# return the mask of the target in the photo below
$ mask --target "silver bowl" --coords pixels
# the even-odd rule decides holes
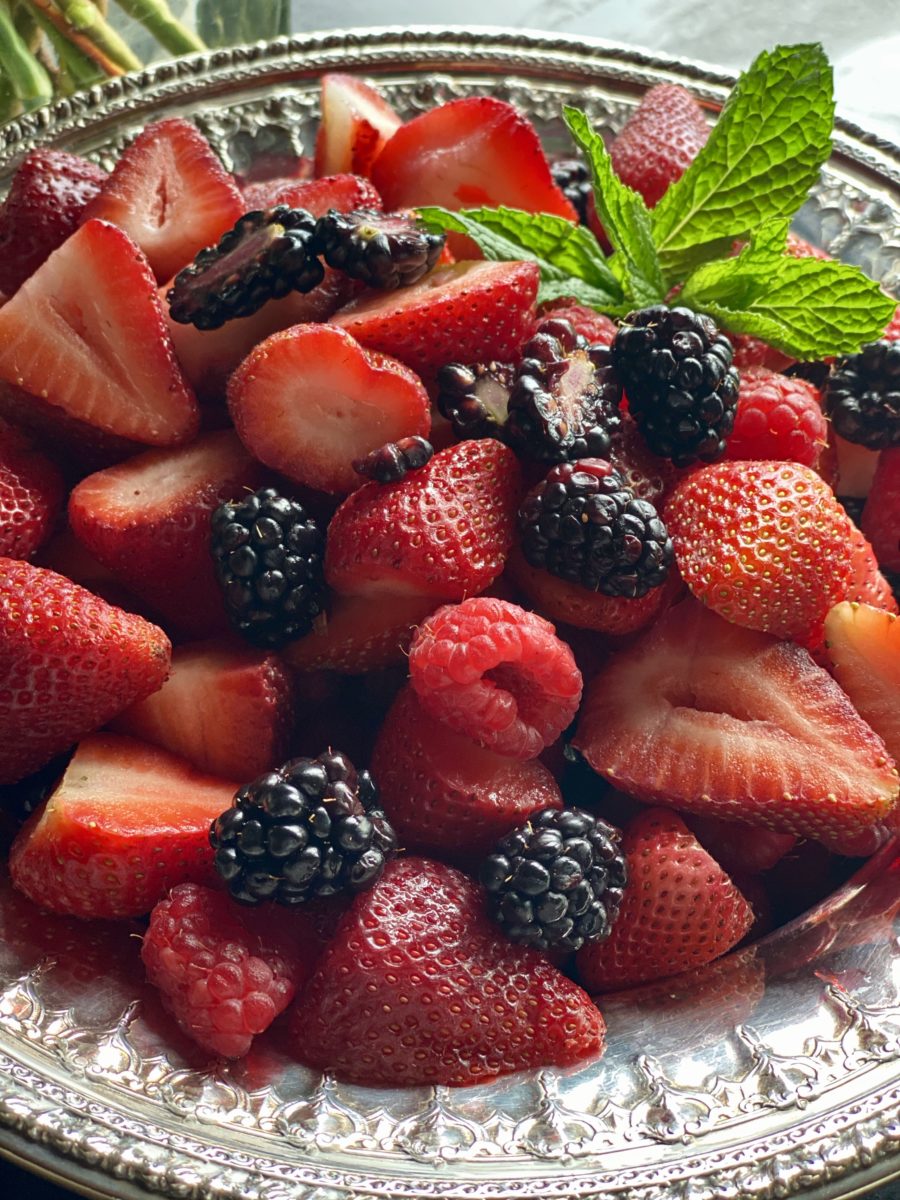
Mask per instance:
[[[468,1089],[375,1090],[344,1085],[291,1063],[273,1030],[237,1065],[209,1063],[180,1037],[143,986],[133,931],[27,919],[8,885],[0,894],[0,1150],[93,1194],[137,1198],[149,1190],[186,1200],[286,1200],[538,1198],[614,1195],[630,1200],[843,1196],[900,1174],[900,855],[889,845],[825,903],[756,944],[680,981],[609,998],[604,1004],[611,1037],[604,1059],[575,1070],[543,1070]],[[491,91],[529,112],[551,149],[567,145],[558,113],[563,100],[580,104],[608,132],[618,128],[644,88],[659,81],[683,81],[713,108],[724,96],[729,76],[685,61],[662,61],[601,41],[568,41],[490,31],[384,29],[317,35],[188,58],[108,83],[0,128],[0,193],[22,154],[36,144],[66,148],[107,162],[144,124],[163,115],[184,114],[195,120],[231,167],[244,168],[260,152],[298,154],[312,142],[321,72],[338,69],[372,75],[407,115],[454,96]],[[802,234],[859,264],[895,292],[900,284],[900,149],[839,121],[833,155],[798,222]]]

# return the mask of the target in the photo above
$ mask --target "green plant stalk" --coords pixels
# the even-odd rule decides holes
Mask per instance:
[[[48,4],[46,0],[34,0],[38,7],[52,19],[51,9],[56,8],[62,15],[66,24],[75,33],[87,38],[102,54],[107,60],[125,72],[137,70],[143,65],[127,44],[105,20],[97,7],[89,0],[56,0],[56,5]]]
[[[118,0],[119,6],[130,16],[142,24],[167,50],[177,55],[206,50],[206,45],[198,36],[175,17],[165,0]]]
[[[0,56],[0,124],[12,119],[21,113],[21,105],[16,96],[10,80],[5,68],[2,56]]]
[[[48,73],[31,52],[15,27],[10,10],[6,3],[0,3],[0,62],[14,95],[27,111],[50,101],[53,96],[52,82]]]
[[[36,22],[46,37],[58,59],[60,70],[67,77],[74,89],[87,87],[107,76],[98,64],[79,49],[77,45],[66,38],[41,10],[35,9],[34,14]]]

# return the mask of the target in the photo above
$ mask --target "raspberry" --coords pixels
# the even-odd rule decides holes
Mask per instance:
[[[295,994],[297,967],[269,948],[247,927],[228,895],[188,882],[178,886],[153,909],[141,952],[150,982],[162,991],[164,1003],[184,1031],[208,1051],[228,1057],[242,1057],[249,1049],[255,1034],[264,1031],[289,1003]]]
[[[577,334],[585,338],[589,343],[611,345],[618,327],[613,319],[588,307],[566,298],[545,303],[538,308],[538,321],[546,318],[563,319],[570,323]]]
[[[771,346],[763,340],[749,335],[729,333],[728,337],[733,347],[734,352],[732,365],[742,373],[752,367],[765,367],[774,371],[783,371],[792,364],[793,360],[782,352]]]
[[[756,367],[742,371],[734,429],[727,443],[726,458],[732,460],[766,460],[793,461],[814,467],[827,440],[827,422],[820,405],[818,393],[812,384],[801,378],[780,375],[763,367]]]
[[[438,720],[499,754],[522,759],[533,758],[554,741],[574,717],[581,699],[582,679],[570,648],[557,637],[552,624],[510,602],[479,596],[457,605],[445,605],[421,625],[409,654],[410,680],[425,709]]]

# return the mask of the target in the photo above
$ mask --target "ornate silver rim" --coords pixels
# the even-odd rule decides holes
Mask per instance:
[[[67,1010],[49,1005],[41,985],[47,962],[6,981],[0,993],[0,1123],[7,1128],[0,1146],[72,1183],[104,1194],[137,1195],[144,1189],[201,1200],[427,1196],[564,1197],[614,1194],[642,1200],[678,1196],[699,1200],[737,1193],[762,1199],[800,1191],[824,1198],[900,1175],[900,942],[893,927],[878,924],[900,895],[894,852],[888,847],[838,896],[723,969],[743,981],[760,966],[806,1010],[792,1045],[770,1010],[752,1007],[719,1028],[721,1068],[692,1079],[670,1047],[610,1066],[602,1089],[582,1072],[542,1072],[488,1089],[423,1089],[393,1108],[391,1098],[312,1079],[306,1096],[288,1102],[249,1090],[227,1071],[182,1069],[137,1051],[130,1037],[133,1005],[111,1024],[85,1030]],[[685,60],[663,61],[605,41],[554,39],[500,31],[359,29],[293,38],[168,62],[65,100],[0,129],[0,185],[12,162],[39,141],[97,154],[160,110],[191,113],[221,146],[247,127],[236,106],[220,118],[213,111],[238,97],[275,119],[301,119],[310,106],[290,105],[323,71],[341,67],[384,76],[415,107],[422,80],[435,74],[460,86],[488,85],[520,97],[552,85],[592,95],[605,87],[609,111],[626,106],[650,83],[669,78],[687,83],[712,104],[722,99],[729,75]],[[834,154],[809,215],[825,245],[874,262],[888,286],[900,282],[900,148],[841,121]],[[871,980],[851,991],[840,976],[821,977],[825,957],[817,957],[801,980],[772,967],[809,937],[829,934],[828,951],[850,954],[845,932],[863,918],[872,931]],[[629,1004],[614,1012],[621,1036],[641,1045]],[[266,95],[292,93],[279,111],[266,109]]]

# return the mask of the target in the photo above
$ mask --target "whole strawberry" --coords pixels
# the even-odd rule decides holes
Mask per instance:
[[[614,168],[624,183],[640,193],[651,208],[659,201],[671,183],[679,179],[709,138],[709,127],[698,103],[685,88],[675,84],[659,84],[649,90],[610,146],[610,154]]]
[[[0,421],[0,555],[20,559],[29,559],[51,534],[63,500],[64,486],[60,473],[52,461],[40,453],[31,449],[26,439],[11,427]]]
[[[870,542],[882,570],[890,572],[900,572],[900,446],[882,450],[861,519],[862,530]]]

